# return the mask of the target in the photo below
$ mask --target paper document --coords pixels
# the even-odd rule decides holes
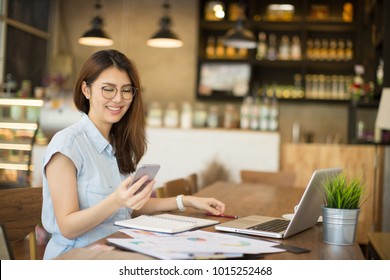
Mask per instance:
[[[278,244],[271,242],[219,233],[198,230],[189,232],[185,232],[173,235],[147,231],[131,229],[124,229],[120,231],[134,238],[110,238],[106,240],[111,244],[116,245],[121,248],[131,250],[149,255],[161,259],[188,259],[199,258],[199,256],[211,257],[220,254],[226,254],[225,257],[238,257],[244,254],[252,254],[271,253],[284,252],[285,250],[272,247]]]

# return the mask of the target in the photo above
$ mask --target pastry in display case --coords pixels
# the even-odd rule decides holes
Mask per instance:
[[[43,100],[19,98],[0,98],[0,184],[0,188],[21,187],[26,187],[30,186],[30,174],[33,168],[31,160],[32,151],[38,129],[38,124],[40,109],[43,105]]]

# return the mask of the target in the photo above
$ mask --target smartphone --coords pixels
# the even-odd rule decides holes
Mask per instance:
[[[143,190],[142,189],[146,187],[146,186],[150,181],[154,179],[157,174],[159,169],[160,169],[160,165],[158,164],[143,164],[138,167],[136,171],[133,179],[133,183],[134,183],[139,180],[139,179],[145,175],[147,175],[149,179],[134,193],[136,194]]]

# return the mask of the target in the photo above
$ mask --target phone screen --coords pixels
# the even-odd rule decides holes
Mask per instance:
[[[160,169],[160,165],[158,164],[145,164],[138,167],[134,176],[133,183],[134,183],[139,180],[139,179],[145,175],[147,175],[149,179],[135,192],[135,194],[139,193],[142,189],[146,187],[146,186],[150,181],[154,179],[159,169]]]

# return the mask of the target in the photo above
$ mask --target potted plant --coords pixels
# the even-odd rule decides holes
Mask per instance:
[[[351,245],[355,243],[356,231],[360,207],[363,202],[363,197],[366,184],[361,177],[348,178],[346,174],[343,172],[331,178],[326,178],[322,183],[324,198],[324,205],[322,206],[323,224],[323,241],[330,244],[339,245]]]

